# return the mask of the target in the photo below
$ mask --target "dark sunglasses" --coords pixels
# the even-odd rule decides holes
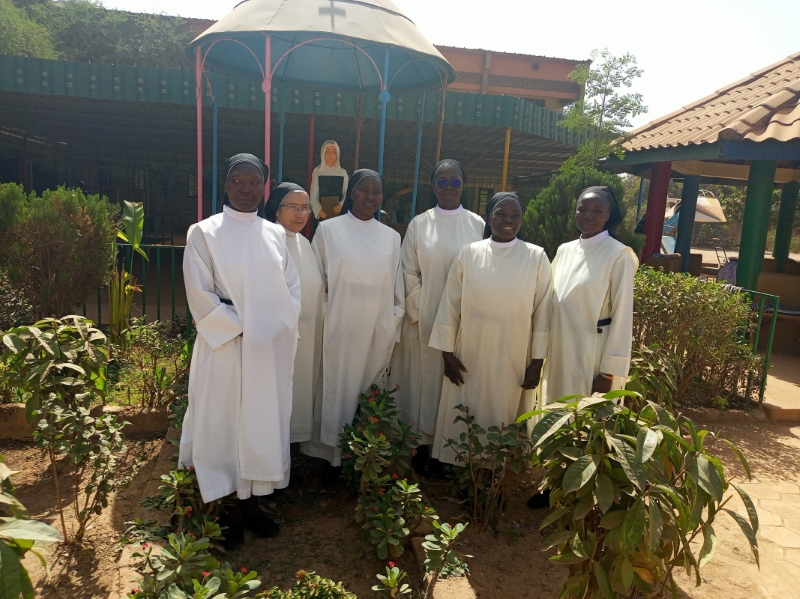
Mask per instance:
[[[452,188],[457,189],[461,186],[462,182],[460,178],[456,178],[449,180],[443,178],[439,178],[441,179],[436,180],[436,185],[442,189],[446,188],[449,184]]]

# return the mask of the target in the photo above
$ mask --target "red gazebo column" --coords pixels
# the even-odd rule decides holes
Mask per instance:
[[[660,251],[671,171],[671,161],[654,163],[651,168],[651,177],[647,203],[647,212],[645,228],[646,240],[642,256],[642,263],[646,262],[649,257]]]

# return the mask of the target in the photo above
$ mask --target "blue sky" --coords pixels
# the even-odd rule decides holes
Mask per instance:
[[[437,44],[578,59],[587,59],[593,49],[608,47],[613,54],[633,53],[644,73],[633,89],[642,94],[650,112],[637,118],[633,125],[641,125],[703,97],[720,88],[800,50],[800,0],[675,0],[656,2],[649,0],[559,0],[547,2],[534,0],[394,0],[432,42]],[[160,12],[184,16],[218,19],[232,9],[240,0],[128,0],[105,0],[105,6],[140,12]],[[324,5],[326,0],[310,0]]]

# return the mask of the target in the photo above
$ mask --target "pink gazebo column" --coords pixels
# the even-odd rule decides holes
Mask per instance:
[[[654,163],[651,168],[651,176],[648,196],[645,228],[646,240],[642,255],[642,264],[654,254],[660,252],[671,171],[671,161]]]
[[[196,126],[197,140],[197,222],[201,221],[203,217],[203,176],[202,165],[203,167],[202,142],[203,137],[202,128],[202,109],[203,105],[202,84],[202,66],[201,47],[198,45],[195,49],[196,100],[196,108],[197,122]]]

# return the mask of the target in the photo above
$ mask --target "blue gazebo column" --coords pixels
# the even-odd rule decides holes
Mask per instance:
[[[798,181],[792,181],[783,185],[780,208],[778,218],[775,239],[772,254],[776,262],[776,272],[781,273],[785,272],[786,263],[789,256],[791,243],[800,188]]]
[[[766,244],[775,174],[777,165],[776,161],[762,160],[753,160],[750,166],[744,212],[739,256],[737,270],[737,285],[748,290],[756,290],[759,275],[762,268]]]
[[[691,247],[698,195],[700,184],[700,176],[692,175],[687,175],[684,180],[681,199],[676,241],[675,252],[681,254],[682,260],[682,272],[688,272],[690,261]]]

